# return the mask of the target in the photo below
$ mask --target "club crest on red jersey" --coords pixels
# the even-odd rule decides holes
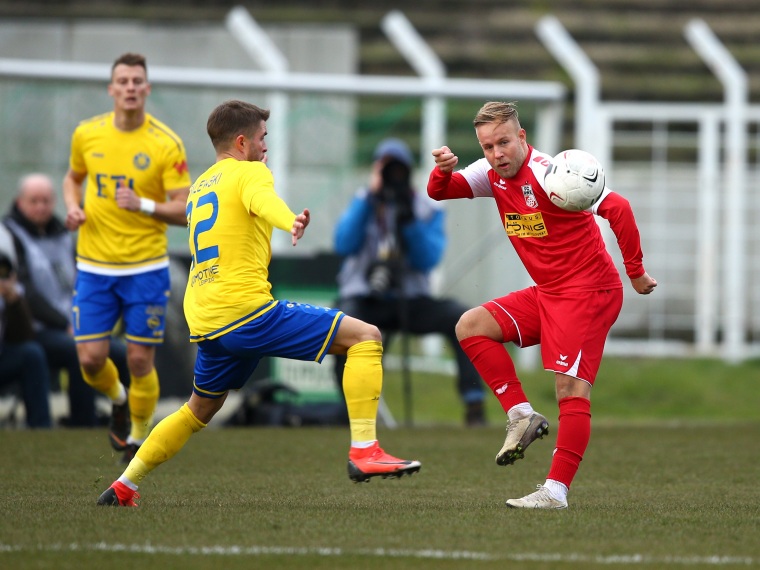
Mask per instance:
[[[526,184],[521,187],[524,198],[527,206],[531,208],[538,208],[538,203],[532,188],[532,185]]]

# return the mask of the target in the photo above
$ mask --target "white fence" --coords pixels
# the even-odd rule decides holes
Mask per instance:
[[[756,234],[750,233],[750,219],[758,212],[757,201],[748,189],[757,187],[757,165],[751,166],[749,156],[757,156],[757,139],[750,145],[750,133],[760,125],[760,107],[748,105],[748,82],[744,71],[703,20],[689,21],[684,30],[685,38],[725,87],[724,104],[706,105],[675,103],[610,103],[599,100],[599,71],[554,17],[546,17],[537,24],[537,33],[547,47],[568,70],[576,84],[576,144],[596,154],[606,166],[612,185],[632,201],[641,221],[646,267],[661,282],[655,295],[645,301],[630,294],[626,304],[635,310],[626,312],[616,326],[625,328],[632,317],[639,317],[638,328],[646,331],[643,343],[612,342],[609,351],[718,356],[735,363],[758,353],[757,292],[750,285],[758,264]],[[646,163],[632,164],[612,157],[636,155],[629,150],[635,147],[649,149]]]

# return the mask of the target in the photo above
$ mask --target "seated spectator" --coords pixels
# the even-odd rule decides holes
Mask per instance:
[[[68,373],[69,416],[65,423],[73,427],[93,427],[99,424],[96,412],[96,391],[84,382],[80,368],[71,323],[72,294],[76,271],[72,238],[61,220],[54,215],[55,195],[52,179],[46,175],[34,173],[24,176],[20,181],[16,198],[4,222],[12,234],[18,261],[18,277],[24,288],[33,319],[34,338],[44,349],[49,367],[57,376],[62,368]],[[113,342],[111,357],[125,378],[126,350],[123,343]],[[57,384],[53,377],[51,387]]]
[[[49,376],[45,354],[41,346],[33,340],[31,320],[29,308],[23,295],[23,287],[17,282],[12,238],[5,228],[0,224],[0,386],[4,387],[18,381],[25,408],[27,425],[31,428],[51,428],[51,419],[49,401]]]
[[[424,194],[420,195],[412,188],[411,177],[413,162],[412,153],[403,141],[396,139],[385,139],[375,149],[372,175],[368,186],[360,189],[340,218],[335,229],[334,246],[336,253],[345,258],[338,276],[339,296],[338,307],[347,314],[376,326],[384,333],[402,332],[418,335],[436,333],[446,336],[455,354],[458,371],[457,391],[465,409],[465,424],[471,426],[485,424],[483,403],[484,391],[482,380],[458,343],[455,332],[455,325],[467,307],[454,300],[436,298],[431,294],[430,273],[443,257],[446,242],[444,212]],[[336,358],[336,379],[341,384],[344,359]]]

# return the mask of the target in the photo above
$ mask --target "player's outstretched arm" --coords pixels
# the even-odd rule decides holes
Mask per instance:
[[[293,226],[291,230],[292,240],[292,245],[296,246],[297,242],[304,234],[305,230],[308,225],[310,221],[310,213],[308,209],[304,209],[303,212],[297,215],[293,223]]]
[[[458,158],[446,145],[432,151],[436,166],[431,170],[428,181],[427,188],[427,192],[429,197],[437,201],[464,198],[474,198],[473,193],[469,184],[461,174],[453,172],[458,163]]]
[[[640,294],[647,295],[651,293],[657,285],[657,281],[645,272],[642,276],[631,280],[632,285],[636,291]]]

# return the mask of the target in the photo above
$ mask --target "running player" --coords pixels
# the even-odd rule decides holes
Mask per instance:
[[[421,464],[387,455],[379,446],[376,434],[376,417],[382,385],[382,343],[378,328],[333,309],[273,299],[268,275],[273,227],[290,232],[294,247],[311,220],[308,208],[297,215],[275,194],[273,176],[265,164],[268,111],[242,101],[228,101],[213,109],[206,126],[217,160],[191,187],[187,210],[192,263],[184,303],[191,339],[198,347],[193,388],[189,401],[173,414],[159,422],[122,475],[98,498],[98,505],[136,506],[137,488],[148,473],[180,451],[192,434],[204,428],[223,404],[229,391],[242,388],[264,356],[321,362],[326,354],[347,355],[343,387],[349,414],[351,437],[348,466],[349,479],[360,483],[376,476],[397,477],[419,471]]]
[[[73,301],[73,323],[78,356],[85,381],[113,401],[109,439],[114,449],[124,451],[123,461],[128,462],[148,435],[159,395],[159,380],[154,364],[156,346],[163,342],[166,307],[170,290],[166,232],[167,224],[186,225],[185,208],[190,182],[185,151],[182,141],[172,130],[144,110],[151,87],[147,80],[146,60],[141,54],[125,53],[113,63],[108,92],[114,103],[113,111],[82,121],[72,135],[69,169],[63,179],[63,193],[67,211],[66,224],[70,231],[79,230],[77,249],[77,277]],[[119,378],[117,368],[108,356],[112,331],[121,317],[123,321],[128,344],[127,359],[130,375],[129,393]]]
[[[559,421],[556,445],[547,479],[533,494],[506,501],[509,507],[551,509],[567,508],[567,493],[590,439],[590,397],[608,332],[618,316],[623,300],[622,283],[592,213],[608,219],[622,253],[626,272],[636,293],[650,294],[658,283],[645,272],[637,227],[629,202],[607,188],[588,212],[568,212],[552,204],[541,187],[551,157],[529,146],[514,103],[488,102],[478,112],[474,121],[476,135],[485,157],[454,173],[459,158],[446,146],[432,151],[436,165],[429,176],[428,193],[435,200],[482,197],[493,198],[510,242],[536,285],[492,300],[466,312],[455,327],[461,345],[508,415],[506,439],[495,460],[500,465],[512,465],[532,442],[548,433],[549,425],[545,417],[533,410],[524,392],[504,343],[512,342],[521,348],[540,344],[544,369],[554,372]]]

